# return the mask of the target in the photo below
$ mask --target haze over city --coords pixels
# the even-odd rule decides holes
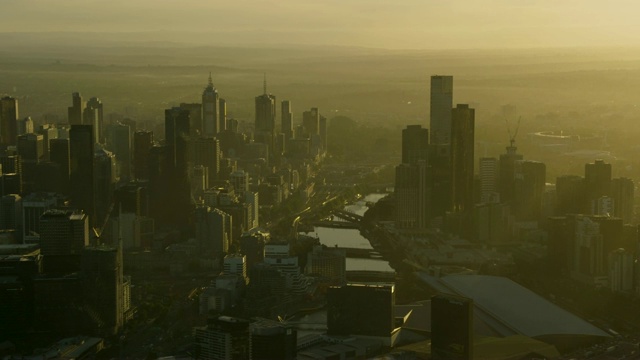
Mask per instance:
[[[636,185],[640,179],[640,106],[640,26],[636,20],[640,6],[633,1],[461,0],[237,1],[3,0],[0,11],[0,359],[365,359],[640,359],[640,203]]]

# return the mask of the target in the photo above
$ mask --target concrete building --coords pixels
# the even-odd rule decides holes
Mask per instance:
[[[210,320],[207,326],[194,329],[196,341],[200,348],[200,359],[219,360],[242,360],[251,358],[251,345],[249,327],[249,321],[237,318],[225,316],[221,316]]]

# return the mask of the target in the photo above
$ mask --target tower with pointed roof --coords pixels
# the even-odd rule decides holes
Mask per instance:
[[[203,132],[205,136],[216,136],[221,129],[219,127],[219,96],[217,90],[213,84],[211,73],[210,72],[207,86],[202,95],[202,100]]]

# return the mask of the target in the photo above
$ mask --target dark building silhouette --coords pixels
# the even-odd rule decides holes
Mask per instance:
[[[408,125],[407,128],[402,130],[402,164],[416,164],[420,161],[428,161],[429,151],[429,130],[423,128],[419,125]]]
[[[95,212],[95,219],[92,224],[99,228],[103,228],[110,212],[113,208],[113,197],[116,184],[116,156],[112,153],[100,147],[95,150],[94,155],[94,190]]]
[[[9,146],[16,144],[18,131],[17,130],[17,121],[19,117],[18,100],[12,97],[3,97],[0,101],[0,148],[5,149]]]
[[[327,292],[327,334],[340,336],[355,335],[383,337],[389,337],[394,329],[394,317],[393,308],[395,304],[395,290],[393,285],[377,285],[350,284],[339,287],[330,287]]]
[[[131,130],[130,126],[120,123],[112,124],[107,127],[106,149],[110,151],[116,156],[117,170],[117,176],[124,182],[130,180],[132,176],[131,166],[132,152],[132,145]]]
[[[522,155],[516,153],[517,149],[512,142],[506,149],[506,153],[500,155],[499,170],[499,185],[500,199],[502,202],[509,203],[514,199],[515,195],[516,162],[523,159]]]
[[[89,245],[89,222],[86,214],[80,211],[66,210],[56,210],[52,209],[44,212],[40,218],[39,224],[41,253],[44,258],[43,267],[44,273],[55,274],[61,274],[79,271],[82,252],[85,247]]]
[[[221,155],[219,142],[216,138],[210,137],[200,137],[191,141],[192,148],[191,155],[191,160],[192,164],[197,166],[199,165],[207,168],[207,174],[209,182],[213,182],[219,178],[220,161]]]
[[[70,199],[73,206],[83,210],[90,217],[90,222],[94,222],[95,211],[94,174],[94,148],[95,140],[93,136],[93,127],[90,125],[72,125],[69,134],[70,156]]]
[[[451,131],[451,147],[450,151],[451,161],[451,189],[452,203],[451,210],[455,212],[468,212],[473,209],[474,201],[473,191],[474,185],[474,139],[475,111],[466,104],[460,104],[452,110]]]
[[[304,129],[305,134],[310,138],[314,135],[319,135],[319,131],[320,115],[318,108],[312,108],[309,110],[303,112],[303,120],[302,122]]]
[[[431,79],[430,104],[430,120],[431,144],[434,145],[437,156],[443,156],[448,157],[450,149],[449,144],[451,140],[451,125],[452,117],[451,113],[453,105],[453,76],[447,76],[433,75]]]
[[[288,99],[281,102],[281,131],[285,137],[285,141],[289,140],[289,139],[293,138],[293,116],[292,112],[291,103]]]
[[[70,125],[84,125],[83,119],[84,111],[86,107],[86,103],[83,101],[82,96],[77,91],[72,94],[72,106],[68,108],[68,121]],[[93,125],[91,124],[85,124],[88,125]]]
[[[225,316],[221,316],[217,318],[209,320],[207,327],[195,328],[195,333],[196,343],[199,347],[199,358],[206,359],[219,359],[242,360],[251,358],[251,343],[249,325],[249,321],[242,319]]]
[[[628,178],[613,178],[611,184],[611,196],[614,200],[615,211],[613,215],[622,219],[625,224],[634,222],[634,192],[635,188],[634,181]]]
[[[591,214],[594,202],[601,197],[610,195],[611,187],[612,171],[611,164],[607,164],[602,160],[595,160],[594,163],[585,164],[585,186],[586,196],[588,203],[586,204],[588,208],[584,209],[584,213]]]
[[[447,295],[437,295],[431,298],[431,349],[432,359],[437,360],[469,360],[473,359],[474,326],[473,325],[473,300],[457,296]]]
[[[296,359],[297,334],[297,330],[290,326],[285,325],[275,321],[264,319],[251,323],[250,327],[251,335],[251,358],[254,360],[292,360]]]
[[[28,192],[34,191],[36,179],[38,163],[44,158],[44,144],[42,135],[33,133],[18,135],[17,146],[19,156],[20,154],[22,173],[23,191]]]
[[[202,95],[202,131],[201,135],[206,136],[216,136],[221,130],[219,116],[219,96],[217,90],[213,84],[211,74],[209,74],[208,83]]]
[[[557,196],[556,209],[555,213],[560,216],[567,214],[577,214],[582,213],[586,206],[586,191],[584,178],[576,175],[564,175],[556,178],[556,194]]]
[[[99,329],[99,335],[108,336],[116,335],[124,323],[123,308],[123,269],[122,252],[119,247],[88,247],[83,250],[81,265],[83,284],[83,297],[86,311],[92,314],[90,328]]]
[[[198,103],[181,103],[179,108],[189,111],[190,117],[190,135],[193,139],[198,136],[203,136],[203,108],[202,104]]]
[[[92,97],[87,101],[85,109],[83,113],[83,124],[88,125],[94,125],[94,136],[97,142],[101,143],[105,143],[104,124],[104,116],[103,105],[100,99],[96,97]]]
[[[544,163],[533,161],[519,161],[517,164],[516,187],[516,191],[514,203],[516,218],[521,221],[541,221],[541,211],[543,195],[545,191],[546,181],[546,167]]]
[[[133,153],[134,161],[134,170],[135,178],[141,180],[149,180],[149,153],[153,145],[153,132],[141,130],[134,133],[133,145],[134,149]]]

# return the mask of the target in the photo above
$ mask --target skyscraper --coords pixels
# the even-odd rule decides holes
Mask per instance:
[[[303,112],[303,122],[302,122],[305,132],[310,139],[314,135],[319,135],[319,130],[320,114],[318,108],[312,108],[309,110]]]
[[[209,74],[208,83],[202,95],[202,106],[203,110],[202,115],[202,128],[203,132],[202,135],[209,136],[215,136],[220,132],[219,121],[219,96],[217,91],[213,84],[211,74]]]
[[[115,154],[117,165],[117,175],[125,182],[132,178],[131,165],[131,136],[130,127],[121,123],[107,125],[107,149]]]
[[[587,208],[584,213],[590,213],[592,206],[592,202],[603,196],[607,196],[610,194],[611,188],[612,171],[611,164],[607,164],[602,160],[595,160],[594,163],[585,164],[585,178],[586,196],[588,201]]]
[[[533,161],[517,161],[516,189],[514,203],[514,210],[517,219],[523,221],[541,221],[541,211],[543,194],[545,190],[546,180],[546,167],[544,163]]]
[[[513,140],[507,148],[506,147],[507,152],[500,155],[499,172],[499,182],[500,200],[503,202],[508,202],[512,201],[515,195],[516,162],[523,159],[522,155],[516,153],[517,147],[514,146]]]
[[[451,189],[452,203],[451,210],[455,212],[467,212],[473,209],[474,201],[473,191],[474,177],[474,137],[475,111],[466,104],[459,104],[452,110],[450,151],[451,157]]]
[[[100,99],[96,97],[92,97],[86,104],[86,107],[83,114],[83,124],[88,125],[94,125],[94,137],[96,141],[100,143],[104,143],[105,139],[104,128],[104,116],[103,105]]]
[[[275,106],[276,96],[267,93],[267,84],[265,78],[264,83],[263,94],[255,98],[255,133],[264,132],[273,135],[275,128],[275,124],[276,110]]]
[[[417,164],[418,161],[428,161],[429,149],[429,130],[423,128],[419,125],[408,125],[407,128],[402,130],[402,164]]]
[[[7,146],[16,145],[17,137],[17,121],[19,112],[18,109],[18,100],[11,97],[3,97],[0,101],[0,147],[5,150]]]
[[[84,112],[86,105],[81,96],[77,91],[72,94],[72,106],[68,108],[68,120],[70,125],[84,125],[83,118]]]
[[[165,171],[160,175],[166,178],[166,186],[157,190],[166,193],[166,202],[162,205],[170,208],[170,217],[168,220],[180,227],[185,228],[188,226],[188,220],[191,209],[191,192],[188,168],[189,154],[189,146],[190,123],[189,112],[183,109],[174,107],[175,108],[165,110],[165,118],[166,164],[164,168]]]
[[[134,159],[134,173],[136,179],[145,180],[149,180],[149,154],[150,150],[153,146],[153,132],[142,130],[134,133],[133,145],[134,149],[133,155]]]
[[[69,132],[70,156],[70,197],[73,206],[83,210],[89,216],[90,222],[94,222],[95,209],[94,186],[94,179],[93,175],[94,169],[94,145],[95,143],[93,129],[92,125],[72,125]]]
[[[189,111],[190,117],[190,136],[194,138],[198,136],[203,136],[203,114],[202,112],[203,108],[202,104],[198,103],[181,103],[179,107],[188,111]]]
[[[287,141],[293,137],[293,119],[291,106],[291,102],[289,100],[285,100],[281,102],[281,131],[285,136],[285,141]]]
[[[483,157],[479,159],[479,172],[481,184],[481,192],[480,201],[483,203],[494,203],[499,202],[499,193],[497,193],[498,173],[498,159],[491,157]]]
[[[219,107],[218,112],[219,114],[219,118],[218,133],[227,129],[227,109],[226,100],[220,97],[219,102]]]
[[[453,76],[447,76],[433,75],[431,79],[430,108],[430,120],[431,142],[436,148],[436,152],[438,156],[448,156],[450,150],[448,145],[451,140],[451,125],[452,117],[451,110],[453,106]]]
[[[635,186],[633,180],[628,178],[616,178],[612,179],[611,188],[611,195],[614,200],[615,208],[614,215],[622,219],[625,224],[634,222],[634,190]]]
[[[209,182],[212,182],[218,179],[218,177],[220,166],[220,161],[221,155],[219,142],[216,138],[210,137],[200,137],[191,141],[192,147],[191,160],[194,165],[206,166]]]
[[[70,173],[70,147],[68,139],[51,139],[49,143],[50,153],[50,158],[51,162],[58,164],[60,169],[60,182],[65,193],[68,193],[69,189]]]

